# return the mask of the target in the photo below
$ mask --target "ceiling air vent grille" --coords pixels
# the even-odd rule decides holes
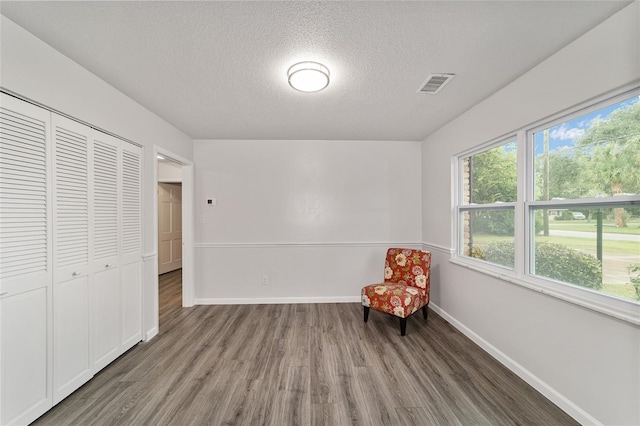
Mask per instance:
[[[417,92],[418,93],[437,94],[456,74],[430,74],[426,80],[420,87]]]

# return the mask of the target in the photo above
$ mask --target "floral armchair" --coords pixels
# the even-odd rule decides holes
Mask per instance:
[[[383,283],[369,285],[362,288],[361,294],[364,311],[364,322],[368,321],[370,308],[396,316],[400,318],[400,327],[402,337],[406,332],[406,319],[421,308],[425,321],[427,317],[427,307],[429,303],[430,275],[431,253],[419,250],[396,248],[390,248],[387,252],[385,264]]]

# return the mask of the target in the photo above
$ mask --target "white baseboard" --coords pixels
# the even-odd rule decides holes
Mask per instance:
[[[327,303],[359,303],[361,300],[360,296],[342,296],[340,297],[291,297],[269,298],[196,298],[193,302],[197,305],[219,305],[242,304],[304,304]]]
[[[435,312],[446,320],[452,325],[493,357],[511,371],[517,375],[581,424],[586,425],[601,425],[603,424],[564,396],[504,353],[492,345],[462,323],[457,320],[438,306],[432,302],[428,305]]]
[[[145,334],[144,341],[149,341],[159,333],[159,329],[158,327],[154,327],[146,332]]]

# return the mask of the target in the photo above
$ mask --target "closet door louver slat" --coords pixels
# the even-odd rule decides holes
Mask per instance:
[[[41,273],[47,270],[47,215],[46,123],[0,107],[0,280],[4,280]],[[24,248],[19,252],[14,251],[16,246]]]
[[[139,154],[124,149],[123,155],[122,190],[122,254],[140,252],[141,250],[141,218],[142,214],[141,197],[141,159]]]
[[[94,259],[98,259],[111,256],[116,256],[118,252],[118,214],[117,210],[118,196],[118,151],[117,147],[95,140],[94,145],[94,202]]]
[[[55,217],[56,227],[56,268],[62,268],[72,265],[87,264],[89,255],[89,239],[88,235],[89,223],[88,198],[88,167],[87,163],[88,141],[87,136],[56,126],[54,139],[55,147],[55,181],[56,213]]]

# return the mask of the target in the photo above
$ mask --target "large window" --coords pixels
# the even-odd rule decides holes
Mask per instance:
[[[530,129],[521,129],[519,133],[520,147],[515,140],[504,140],[483,149],[458,156],[459,184],[457,206],[457,258],[491,269],[510,269],[506,273],[520,279],[609,296],[640,305],[640,107],[639,90],[629,94],[594,105]]]

